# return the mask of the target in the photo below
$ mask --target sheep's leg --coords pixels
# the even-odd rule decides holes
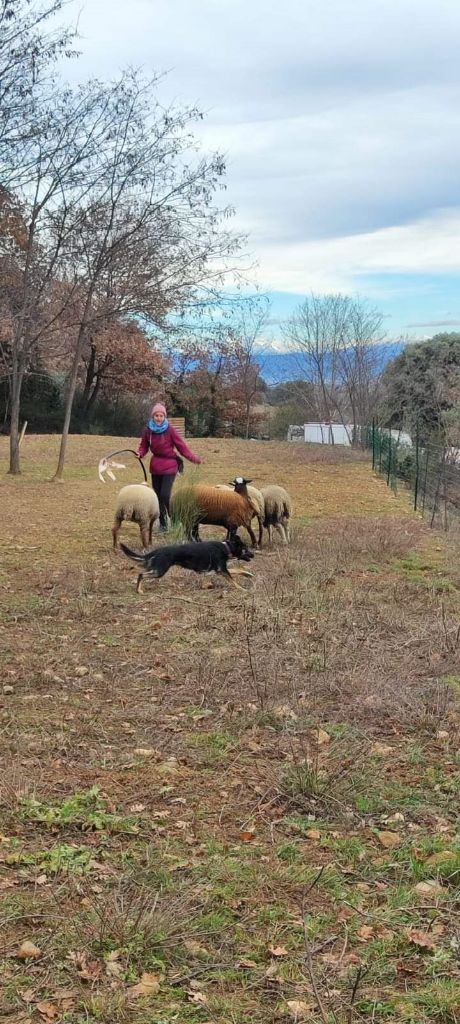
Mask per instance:
[[[272,545],[273,543],[273,528],[271,523],[267,527],[268,534],[269,540],[269,544]]]
[[[152,537],[153,527],[155,522],[155,518],[151,518],[149,524],[148,546],[151,547],[152,543]]]
[[[259,527],[258,547],[260,548],[262,547],[263,531],[263,523],[261,517],[257,516]]]
[[[283,525],[284,525],[285,530],[287,539],[287,543],[290,543],[291,538],[290,529],[290,524],[289,520],[286,520]]]
[[[149,536],[148,531],[145,524],[143,522],[142,526],[140,523],[139,525],[141,536],[142,547],[145,549],[149,547]]]
[[[252,528],[251,524],[248,524],[247,528],[251,541],[252,547],[255,548],[257,547],[257,543],[255,535],[252,529]]]
[[[136,588],[136,592],[139,594],[143,594],[142,579],[143,581],[144,573],[142,572],[138,574]]]
[[[121,526],[121,522],[117,520],[112,527],[113,549],[116,550],[118,545],[118,534],[120,530]]]
[[[278,522],[275,526],[277,530],[280,534],[282,538],[284,544],[288,543],[286,535],[286,532],[283,524]]]
[[[187,540],[195,542],[202,542],[199,533],[199,524],[195,523],[191,529],[191,530],[187,531]]]

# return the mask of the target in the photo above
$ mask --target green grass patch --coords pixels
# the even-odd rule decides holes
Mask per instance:
[[[78,792],[65,799],[59,804],[48,804],[29,796],[22,799],[20,806],[20,813],[23,820],[31,822],[40,822],[49,827],[75,827],[85,831],[87,830],[136,833],[139,829],[138,817],[120,815],[108,809],[107,801],[102,795],[98,785],[84,792]]]

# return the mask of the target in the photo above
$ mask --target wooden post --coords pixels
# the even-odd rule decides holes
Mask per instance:
[[[25,434],[27,427],[27,422],[29,421],[25,421],[21,430],[18,442],[18,447],[20,446]]]

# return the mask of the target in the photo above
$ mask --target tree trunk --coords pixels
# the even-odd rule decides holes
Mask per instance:
[[[246,416],[245,437],[247,439],[249,439],[250,427],[250,402],[249,402],[246,407]]]
[[[95,383],[92,391],[88,398],[84,412],[84,419],[86,424],[89,424],[93,408],[99,393],[103,376],[101,368],[97,373]]]
[[[79,334],[70,373],[66,401],[65,414],[57,467],[55,474],[51,479],[52,482],[58,482],[62,481],[69,429],[78,376],[78,370],[82,352],[85,335],[85,331],[82,324]]]

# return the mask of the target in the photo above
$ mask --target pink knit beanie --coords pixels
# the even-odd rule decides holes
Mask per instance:
[[[166,408],[162,403],[158,402],[153,407],[151,411],[151,416],[152,416],[156,413],[161,413],[166,417],[167,413]]]

